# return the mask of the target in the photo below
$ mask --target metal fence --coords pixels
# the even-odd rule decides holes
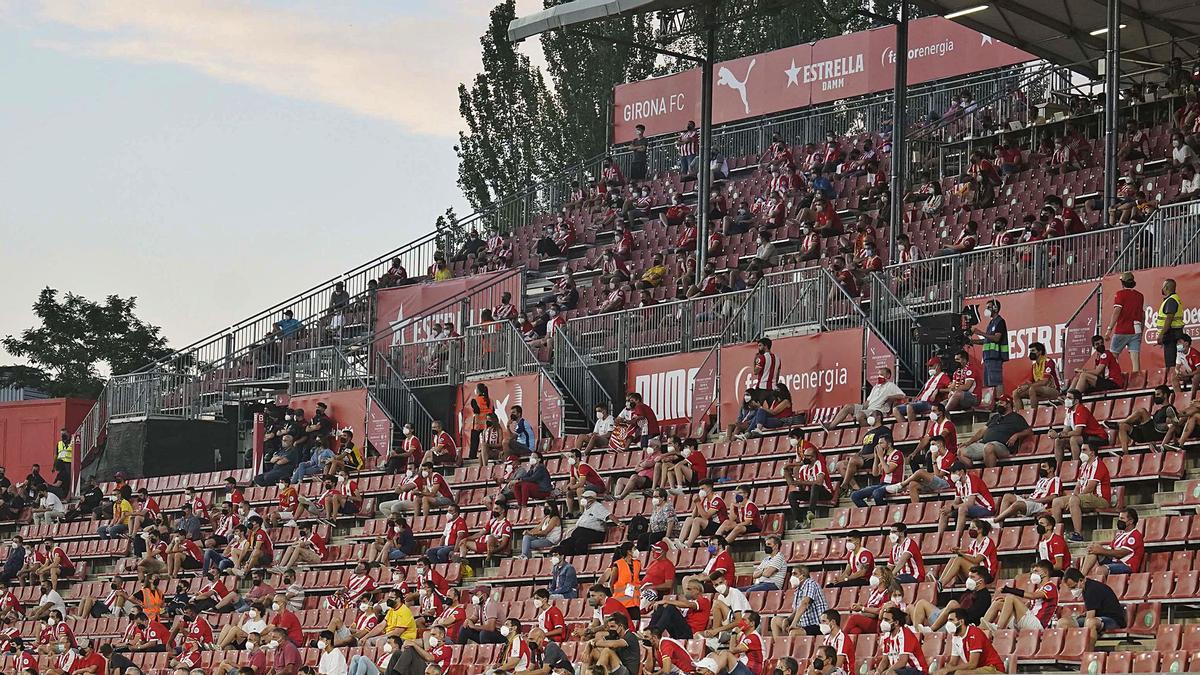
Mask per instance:
[[[468,328],[463,340],[463,376],[477,378],[488,375],[500,376],[529,374],[538,372],[541,368],[541,364],[512,322],[502,321]]]
[[[358,388],[367,388],[370,384],[370,374],[358,365],[352,362],[342,350],[336,347],[322,347],[312,349],[296,350],[288,355],[288,393],[292,395],[308,394]]]
[[[596,405],[603,403],[612,411],[612,399],[591,370],[587,361],[577,350],[563,330],[557,330],[553,338],[553,371],[564,385],[566,395],[570,396],[585,417],[590,416]]]
[[[432,423],[434,418],[414,394],[405,379],[393,367],[384,354],[378,354],[374,361],[374,385],[371,393],[397,430],[405,424],[411,424],[417,437],[422,440],[424,447],[428,447],[432,434]],[[450,420],[441,420],[446,424]]]

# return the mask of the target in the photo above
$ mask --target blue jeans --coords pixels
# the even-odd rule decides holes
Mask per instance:
[[[1133,571],[1130,566],[1120,561],[1110,559],[1106,559],[1106,562],[1103,563],[1107,568],[1110,574],[1131,574]]]
[[[100,538],[105,540],[129,533],[128,525],[120,524],[115,525],[102,525],[97,528],[97,533]]]
[[[532,550],[540,550],[547,549],[553,546],[554,542],[547,538],[541,537],[533,537],[527,534],[523,536],[521,544],[521,552],[524,557],[530,558]]]
[[[972,519],[987,518],[991,517],[994,515],[992,511],[986,507],[978,504],[972,504],[967,511],[967,516]]]
[[[783,425],[783,420],[771,415],[763,408],[758,408],[755,412],[751,419],[750,426],[751,431],[759,426],[769,429],[777,428]]]
[[[772,591],[781,590],[772,582],[763,582],[755,584],[739,589],[743,592],[760,591]]]
[[[897,407],[897,418],[905,417],[910,408],[914,415],[920,415],[927,414],[932,408],[932,403],[925,401],[914,401]]]
[[[859,507],[863,507],[867,506],[866,498],[873,498],[877,505],[885,505],[887,498],[886,485],[880,484],[862,488],[852,493],[851,498],[854,504]]]
[[[752,671],[744,664],[739,661],[731,671],[729,671],[728,675],[753,675]]]
[[[223,555],[215,550],[209,549],[204,551],[202,565],[202,574],[206,574],[211,567],[215,566],[219,571],[223,571],[233,567],[233,563],[231,559]]]
[[[909,574],[901,574],[896,576],[896,580],[902,583],[917,583],[918,580],[913,575]]]
[[[321,473],[322,468],[320,464],[312,461],[300,462],[293,474],[290,481],[294,484],[300,483],[305,477]]]
[[[446,563],[450,562],[450,556],[453,551],[452,547],[444,546],[435,546],[427,550],[426,557],[431,563]]]
[[[378,666],[367,657],[360,655],[355,655],[350,660],[347,671],[348,675],[381,675]]]
[[[694,155],[688,156],[680,156],[680,170],[682,175],[689,175],[691,166],[695,163],[698,156]]]

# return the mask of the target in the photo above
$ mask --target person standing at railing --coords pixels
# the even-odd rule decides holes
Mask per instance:
[[[644,180],[647,175],[647,159],[648,143],[645,137],[645,125],[639,124],[635,126],[635,136],[629,145],[632,155],[629,174],[629,179],[632,181]]]
[[[985,387],[991,388],[993,402],[1003,395],[1003,368],[1009,357],[1008,331],[1006,322],[1000,313],[1000,302],[993,298],[985,304],[984,316],[988,319],[987,326],[983,330],[972,328],[973,341],[982,345],[983,383]]]
[[[689,176],[699,154],[700,134],[694,121],[689,121],[685,130],[681,132],[676,144],[679,155],[679,163],[681,176]]]
[[[470,451],[472,458],[478,454],[481,434],[486,426],[488,415],[492,413],[494,409],[489,393],[487,385],[481,382],[476,385],[474,396],[468,401],[472,414],[468,424],[470,432]]]
[[[73,460],[74,448],[72,439],[66,428],[60,429],[60,438],[57,444],[54,464],[54,468],[56,472],[62,471],[64,467],[68,469],[72,466]]]

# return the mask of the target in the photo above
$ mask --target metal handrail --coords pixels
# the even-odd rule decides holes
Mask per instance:
[[[407,423],[413,425],[414,434],[423,439],[431,439],[434,418],[416,396],[400,374],[394,368],[384,354],[377,354],[375,361],[375,380],[371,392],[385,414],[397,430]],[[443,419],[443,424],[450,421]]]
[[[354,364],[340,348],[333,346],[293,351],[288,356],[288,391],[290,395],[308,394],[346,389],[365,388],[369,386],[369,374]]]
[[[604,402],[612,411],[612,401],[608,393],[588,366],[583,356],[579,354],[566,331],[556,330],[554,334],[554,344],[552,360],[552,371],[564,385],[566,392],[586,417],[599,404]]]

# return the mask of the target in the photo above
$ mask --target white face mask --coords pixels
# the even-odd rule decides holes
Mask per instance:
[[[799,443],[799,439],[793,438],[789,438],[789,446],[793,448],[798,447]]]
[[[876,423],[876,417],[872,416],[868,416],[866,419],[869,426],[874,426]]]
[[[405,427],[403,430],[404,435],[407,436],[411,436],[413,432],[412,428]]]
[[[360,613],[361,612],[365,613],[366,612],[370,609],[370,604],[365,602],[359,604]]]
[[[944,630],[948,633],[952,635],[957,634],[958,627],[956,622],[952,621],[947,621],[944,625]]]
[[[1073,398],[1066,398],[1065,400],[1065,404],[1067,408],[1073,408],[1076,404],[1076,400]]]
[[[879,622],[879,629],[881,633],[890,633],[892,629],[892,622],[885,620]]]
[[[434,636],[430,636],[428,639],[428,643],[431,648],[436,648],[440,644],[440,640]]]
[[[272,604],[272,610],[277,612],[281,610],[281,604],[276,602]]]
[[[392,652],[394,648],[392,643],[388,642],[383,645],[383,651],[386,653],[390,653]]]
[[[569,465],[574,466],[578,463],[578,459],[572,456],[573,457],[568,457],[567,461]]]
[[[793,575],[790,577],[791,581],[791,585],[794,587],[799,587],[802,581],[800,575]]]
[[[317,642],[317,646],[319,650],[325,650],[327,646],[327,644],[324,640],[320,640]]]
[[[989,318],[993,316],[993,311],[989,308],[988,308],[984,310],[984,316]]]
[[[856,547],[853,541],[846,540],[845,547],[848,552],[853,552]]]
[[[820,623],[819,628],[820,632],[824,635],[829,635],[832,629],[830,625],[826,623]]]
[[[725,584],[722,584],[714,586],[715,590],[720,594],[724,595],[728,590],[728,586]]]
[[[257,619],[259,615],[258,611],[253,609],[252,609],[248,612],[249,618],[253,619]]]
[[[471,601],[473,605],[477,605],[481,604],[481,600],[480,596],[476,595],[472,596]]]
[[[279,640],[272,640],[267,643],[267,648],[273,650],[279,647]]]
[[[681,456],[685,458],[689,457],[692,452],[693,451],[689,448],[685,447],[681,452]]]
[[[1084,464],[1089,462],[1091,458],[1090,454],[1086,452],[1080,452],[1080,462]]]
[[[394,572],[391,576],[391,580],[394,582],[398,582],[402,579],[402,575],[398,572]]]
[[[880,581],[879,577],[875,576],[871,576],[869,579],[869,586],[873,588],[879,585]]]
[[[427,470],[422,470],[421,472],[421,476],[425,478],[428,478],[430,474],[431,473]]]
[[[1042,578],[1040,574],[1035,572],[1030,575],[1030,582],[1035,585],[1040,585],[1042,581]]]
[[[595,414],[597,420],[601,420],[605,419],[605,414],[602,412],[597,411]]]
[[[658,497],[654,497],[653,499],[652,497],[652,502],[653,506],[657,507],[661,505],[662,501],[662,499]]]
[[[511,629],[509,625],[504,625],[500,627],[500,633],[503,637],[507,637],[511,634]]]
[[[47,619],[47,624],[48,626],[52,626],[56,625],[58,619],[51,617]]]
[[[540,458],[536,457],[530,457],[529,460],[530,465],[536,465],[540,462]]]
[[[976,591],[979,585],[976,579],[972,578],[968,578],[965,583],[967,590],[972,591]]]
[[[940,417],[940,413],[939,413],[935,411],[931,411],[929,414],[929,419],[936,422]]]
[[[752,399],[752,397],[748,395],[747,395],[745,396],[744,397],[744,402],[750,402]]]
[[[897,543],[900,539],[899,534],[895,532],[891,532],[888,536],[889,540],[893,543]]]

